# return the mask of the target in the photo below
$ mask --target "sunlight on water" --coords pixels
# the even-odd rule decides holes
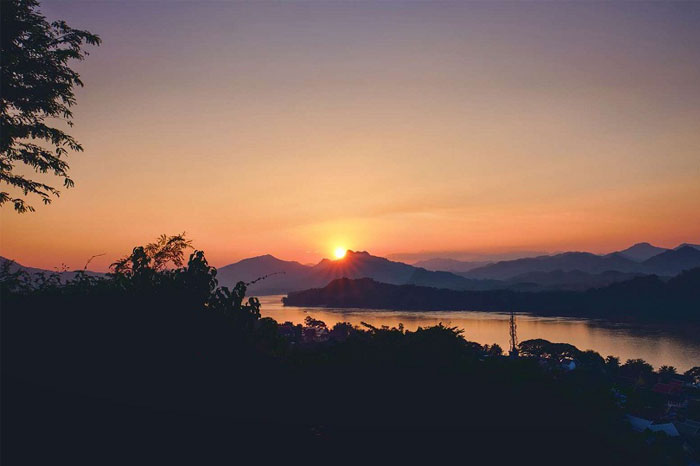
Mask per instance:
[[[564,342],[572,344],[582,350],[592,349],[604,356],[611,355],[620,357],[621,361],[632,358],[642,358],[657,368],[662,365],[672,365],[683,371],[700,364],[700,329],[696,327],[664,326],[664,327],[614,323],[584,319],[541,317],[518,314],[517,321],[518,337],[520,341],[536,338],[541,338],[554,342]],[[262,306],[261,312],[264,317],[270,317],[281,323],[287,321],[302,323],[306,316],[321,320],[331,327],[338,322],[348,322],[355,325],[365,322],[374,326],[398,326],[401,322],[407,330],[440,324],[459,327],[464,330],[465,339],[483,344],[497,343],[506,351],[508,347],[508,314],[472,311],[402,311],[297,307],[284,307],[281,302],[282,296],[264,296],[260,298]]]

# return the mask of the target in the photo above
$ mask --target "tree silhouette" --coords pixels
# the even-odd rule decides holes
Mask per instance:
[[[169,236],[162,234],[155,242],[149,243],[145,246],[139,246],[133,249],[132,253],[114,262],[111,266],[115,274],[128,275],[137,274],[146,270],[157,271],[162,271],[169,263],[180,268],[184,263],[184,251],[191,247],[191,240],[187,240],[184,232],[180,234]]]
[[[684,375],[691,378],[694,384],[695,383],[700,383],[700,366],[695,366],[684,373]]]
[[[677,370],[674,366],[664,365],[659,368],[658,373],[662,381],[666,382],[671,379],[671,378],[677,374]]]
[[[503,356],[503,351],[499,344],[494,343],[493,345],[485,345],[484,347],[484,353],[490,356],[493,357]]]
[[[0,2],[1,14],[1,44],[0,54],[2,61],[0,71],[0,181],[21,192],[17,197],[5,191],[0,191],[0,206],[11,201],[16,211],[20,213],[35,210],[23,198],[30,194],[37,194],[45,204],[50,204],[52,195],[59,196],[60,190],[45,183],[27,178],[16,170],[17,163],[27,165],[38,173],[50,173],[63,179],[63,184],[67,189],[75,184],[68,175],[69,166],[64,159],[69,151],[83,151],[82,147],[73,137],[47,122],[60,118],[72,127],[72,113],[70,109],[76,102],[73,87],[83,85],[78,73],[67,65],[72,60],[83,60],[88,53],[84,49],[84,45],[98,45],[102,42],[98,36],[87,31],[70,28],[64,21],[49,22],[38,10],[39,3],[35,0],[4,0]]]
[[[642,386],[648,386],[652,384],[654,377],[653,367],[642,359],[629,359],[619,368],[622,375],[635,381],[635,387]]]

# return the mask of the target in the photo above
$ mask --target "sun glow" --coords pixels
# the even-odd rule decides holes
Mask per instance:
[[[346,248],[340,247],[336,247],[334,250],[334,257],[337,259],[341,259],[345,256],[347,251]]]

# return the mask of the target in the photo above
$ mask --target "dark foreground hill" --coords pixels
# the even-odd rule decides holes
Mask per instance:
[[[359,308],[418,310],[464,310],[529,312],[542,315],[581,316],[625,320],[644,319],[700,321],[700,268],[682,273],[666,282],[655,276],[645,276],[586,291],[559,291],[527,292],[507,290],[459,291],[408,285],[399,286],[380,283],[370,279],[353,280],[347,279],[336,280],[323,288],[291,293],[282,300],[286,306],[318,306]]]
[[[631,430],[612,394],[616,374],[640,364],[607,364],[599,354],[580,353],[588,362],[575,371],[563,372],[555,359],[550,370],[533,358],[508,359],[499,350],[465,340],[456,329],[439,326],[410,332],[397,329],[357,329],[345,324],[336,325],[322,342],[314,337],[323,326],[311,318],[306,327],[283,325],[261,315],[258,301],[245,299],[246,287],[241,282],[232,290],[217,287],[216,270],[208,266],[201,252],[194,253],[186,266],[176,270],[152,269],[144,248],[136,248],[129,267],[105,279],[82,276],[67,284],[28,286],[17,273],[0,277],[2,300],[2,364],[3,464],[175,464],[246,463],[250,457],[262,463],[271,454],[287,462],[306,457],[346,458],[358,449],[365,458],[381,448],[391,464],[422,452],[432,462],[442,463],[467,456],[475,464],[662,464],[676,464],[682,447],[663,438],[651,440]]]

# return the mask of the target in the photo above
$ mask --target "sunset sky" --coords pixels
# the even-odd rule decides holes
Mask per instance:
[[[78,68],[86,87],[78,90],[73,133],[86,150],[69,158],[75,186],[47,207],[33,199],[37,212],[19,215],[3,207],[0,254],[33,267],[81,267],[91,255],[103,253],[90,267],[104,271],[113,260],[162,233],[186,232],[215,266],[266,253],[306,263],[329,257],[338,246],[399,258],[410,253],[463,257],[469,252],[586,250],[605,253],[643,240],[668,247],[700,238],[700,3],[459,3],[183,2],[129,1],[98,2],[42,1],[43,13],[100,35],[104,41]]]

